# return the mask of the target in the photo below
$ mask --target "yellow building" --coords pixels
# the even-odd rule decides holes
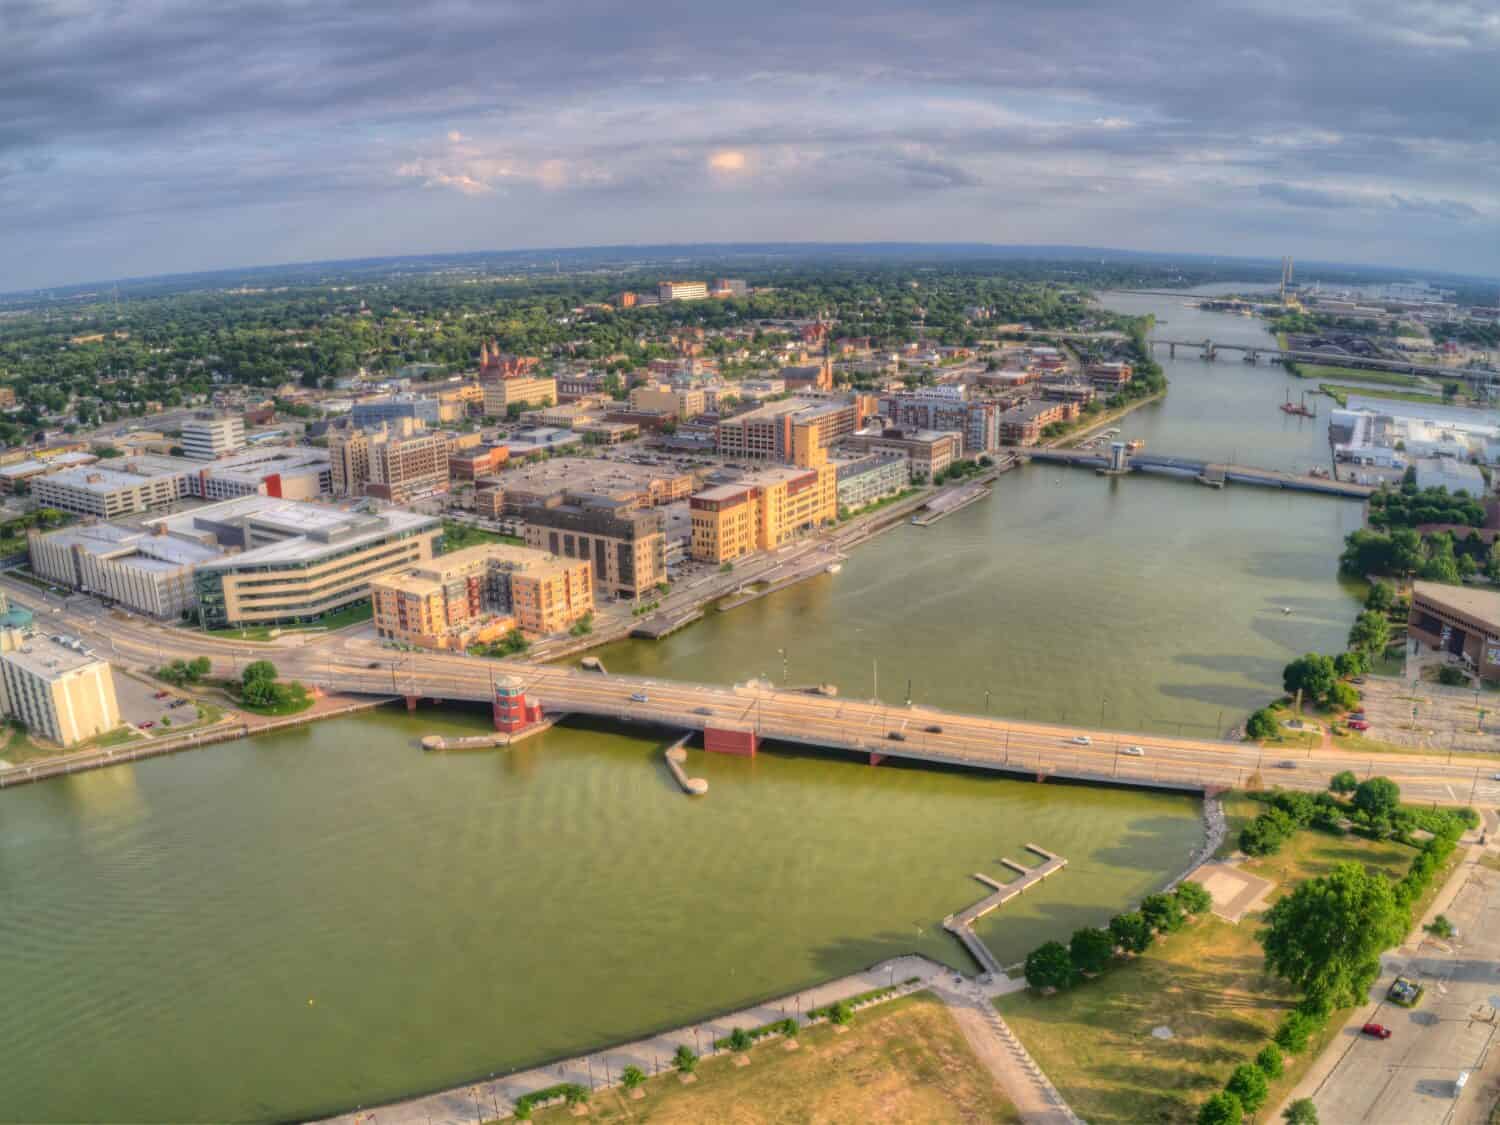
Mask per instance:
[[[0,635],[0,711],[42,737],[67,747],[108,732],[121,724],[111,666],[79,643],[6,629]]]
[[[773,550],[790,540],[798,533],[837,518],[837,468],[825,462],[810,467],[764,471],[735,483],[705,490],[690,497],[692,558],[719,565],[759,550]]]
[[[374,623],[380,636],[427,648],[461,651],[474,644],[495,641],[514,628],[540,635],[564,631],[593,609],[591,565],[586,561],[566,560],[532,549],[486,544],[440,556],[421,566],[382,577],[371,584]]]
[[[482,383],[484,415],[494,417],[505,417],[512,405],[535,407],[554,406],[557,402],[556,380],[550,376],[517,375],[509,378],[486,380]]]
[[[671,415],[682,421],[687,421],[704,413],[706,406],[704,390],[694,388],[677,388],[666,384],[637,386],[629,393],[629,404],[632,411],[644,413]]]

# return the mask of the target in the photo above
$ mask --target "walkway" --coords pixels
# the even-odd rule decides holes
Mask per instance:
[[[955,915],[951,915],[943,919],[943,927],[959,938],[987,974],[996,977],[1004,977],[1004,969],[972,928],[975,921],[991,912],[1067,865],[1066,859],[1032,844],[1026,844],[1027,850],[1043,857],[1044,862],[1036,867],[1029,867],[1008,859],[1001,859],[1002,863],[1019,873],[1019,877],[1005,884],[982,874],[975,874],[974,878],[993,888],[993,893]]]

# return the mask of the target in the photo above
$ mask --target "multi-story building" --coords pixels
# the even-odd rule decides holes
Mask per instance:
[[[818,363],[783,367],[778,374],[789,391],[831,391],[833,387],[833,376],[831,360],[825,359]]]
[[[535,356],[523,356],[505,353],[500,350],[497,343],[492,341],[481,345],[479,372],[481,379],[502,379],[528,375],[540,365],[540,359]]]
[[[706,299],[708,295],[708,288],[706,282],[700,281],[661,281],[658,286],[658,296],[661,301],[682,301]]]
[[[896,453],[887,452],[874,454],[852,461],[841,462],[836,465],[838,505],[841,510],[853,511],[873,502],[898,493],[909,485],[910,475],[906,457]]]
[[[1072,420],[1077,417],[1078,407],[1077,402],[1067,401],[1034,400],[1008,411],[1001,416],[1001,437],[1007,444],[1024,446],[1037,444],[1047,426]]]
[[[1041,398],[1052,401],[1074,402],[1081,407],[1094,401],[1098,393],[1090,383],[1079,380],[1054,380],[1040,383]]]
[[[444,555],[411,570],[385,576],[372,583],[373,620],[380,636],[429,648],[462,650],[471,644],[492,641],[516,626],[533,635],[564,631],[593,610],[591,563],[581,560],[567,560],[528,548],[487,544]]]
[[[800,444],[805,449],[817,447],[825,450],[844,437],[856,431],[859,423],[859,405],[853,400],[794,398],[766,404],[738,415],[720,419],[718,426],[718,452],[724,457],[793,462]]]
[[[398,394],[356,403],[351,410],[351,419],[354,426],[363,429],[370,429],[407,420],[435,429],[444,420],[442,406],[438,398],[406,394]]]
[[[214,460],[239,451],[245,447],[245,431],[243,418],[237,414],[206,412],[199,412],[183,425],[180,445],[185,456],[194,460]]]
[[[522,514],[525,521],[524,535],[527,546],[556,555],[590,561],[596,598],[604,593],[623,598],[637,598],[665,580],[665,525],[661,513],[606,499],[568,493],[556,503],[528,508]]]
[[[893,393],[882,400],[881,411],[895,425],[903,428],[956,432],[962,435],[964,455],[974,456],[995,450],[1000,443],[999,424],[1000,408],[995,402],[987,400],[968,400],[966,386],[930,386],[916,391]]]
[[[558,374],[555,378],[556,397],[559,403],[571,402],[581,398],[607,393],[605,384],[606,376],[600,373],[590,372]]]
[[[1424,646],[1463,661],[1482,680],[1492,683],[1500,680],[1500,594],[1472,588],[1419,581],[1414,583],[1407,628],[1410,643],[1419,651]]]
[[[493,417],[505,417],[512,406],[535,407],[556,405],[557,399],[556,380],[550,376],[519,375],[511,377],[483,381],[483,407],[485,415]]]
[[[31,532],[27,538],[31,572],[48,581],[89,593],[149,615],[171,620],[190,612],[195,604],[193,573],[198,565],[217,559],[222,553],[217,547],[192,538],[168,534],[153,526],[141,528],[104,523],[65,528],[49,533]]]
[[[742,297],[748,295],[748,285],[743,279],[720,278],[713,281],[712,292],[715,297]]]
[[[445,491],[449,484],[449,439],[446,434],[419,429],[411,420],[404,420],[394,429],[385,423],[373,431],[350,429],[330,437],[331,487],[335,495],[350,497],[370,495],[396,503],[405,503],[416,497]]]
[[[508,450],[504,445],[474,448],[454,451],[449,454],[449,474],[452,481],[471,482],[502,469],[508,461]]]
[[[339,497],[353,497],[361,495],[370,478],[370,442],[368,434],[356,429],[329,432],[328,445],[330,461],[330,480],[332,493]]]
[[[720,564],[760,550],[775,550],[800,532],[837,519],[838,507],[837,469],[826,462],[809,467],[762,470],[734,483],[712,487],[690,497],[691,535],[690,554],[699,561]]]
[[[631,412],[668,415],[682,421],[687,421],[704,413],[706,406],[704,391],[696,388],[665,385],[646,385],[633,388],[628,396]]]
[[[862,431],[847,439],[841,447],[845,450],[872,453],[894,453],[905,458],[912,481],[930,481],[962,456],[962,440],[958,433],[924,430],[903,430],[896,428]]]
[[[0,632],[0,708],[7,716],[24,724],[29,731],[66,747],[112,731],[121,723],[111,666],[79,642],[9,629]]]
[[[48,460],[34,458],[0,466],[0,492],[23,492],[34,478],[69,468],[76,468],[98,462],[99,458],[93,454],[80,452],[67,454]]]
[[[526,509],[562,502],[566,495],[589,495],[629,507],[655,507],[688,498],[697,483],[693,474],[666,466],[644,466],[614,461],[571,457],[557,457],[550,460],[506,471],[494,484],[494,488],[503,492],[503,512],[516,515]]]
[[[1091,385],[1100,393],[1106,395],[1114,394],[1123,388],[1132,378],[1133,370],[1130,364],[1122,362],[1103,362],[1090,364],[1087,369],[1086,374]]]
[[[372,510],[367,504],[348,508],[247,496],[159,520],[164,532],[190,536],[232,552],[198,566],[194,574],[195,594],[203,623],[212,628],[312,620],[367,598],[371,581],[391,571],[409,568],[433,558],[442,531],[441,520],[396,509]]]
[[[30,485],[31,494],[40,506],[57,508],[67,512],[109,519],[166,507],[190,495],[188,471],[182,470],[144,474],[94,465],[59,472],[34,479]]]

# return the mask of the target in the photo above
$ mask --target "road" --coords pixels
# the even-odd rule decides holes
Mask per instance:
[[[425,652],[398,653],[381,646],[368,627],[329,635],[289,634],[276,644],[252,644],[210,637],[106,610],[91,599],[42,596],[36,589],[4,578],[0,585],[25,604],[45,603],[39,626],[80,636],[115,662],[147,669],[175,656],[208,655],[218,676],[236,676],[250,660],[270,658],[284,675],[340,692],[408,696],[425,699],[488,701],[496,675],[514,673],[548,709],[687,730],[711,726],[755,730],[763,738],[825,748],[1038,776],[1198,790],[1260,783],[1307,790],[1323,789],[1334,773],[1349,769],[1361,777],[1378,773],[1398,781],[1409,800],[1490,806],[1500,803],[1500,786],[1493,763],[1466,764],[1461,754],[1450,764],[1441,757],[1397,754],[1366,756],[1313,749],[1265,752],[1250,744],[1151,736],[956,713],[921,706],[901,707],[877,701],[797,693],[762,684],[735,687],[599,674],[562,667]]]

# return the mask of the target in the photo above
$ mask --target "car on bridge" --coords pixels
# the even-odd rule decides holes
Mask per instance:
[[[888,732],[886,737],[890,740],[899,741],[905,741],[906,737],[902,732],[893,730],[893,731]]]
[[[1133,745],[1126,747],[1121,751],[1128,756],[1145,757],[1145,751],[1143,747],[1138,745]]]
[[[1066,740],[1069,744],[1081,746],[1091,746],[1092,742],[1091,737],[1079,735]]]
[[[648,696],[642,692],[635,692],[630,695],[630,701],[637,703],[645,703],[649,701]]]
[[[712,708],[705,706],[700,706],[692,709],[694,714],[705,716],[710,716],[714,714],[714,712]]]

